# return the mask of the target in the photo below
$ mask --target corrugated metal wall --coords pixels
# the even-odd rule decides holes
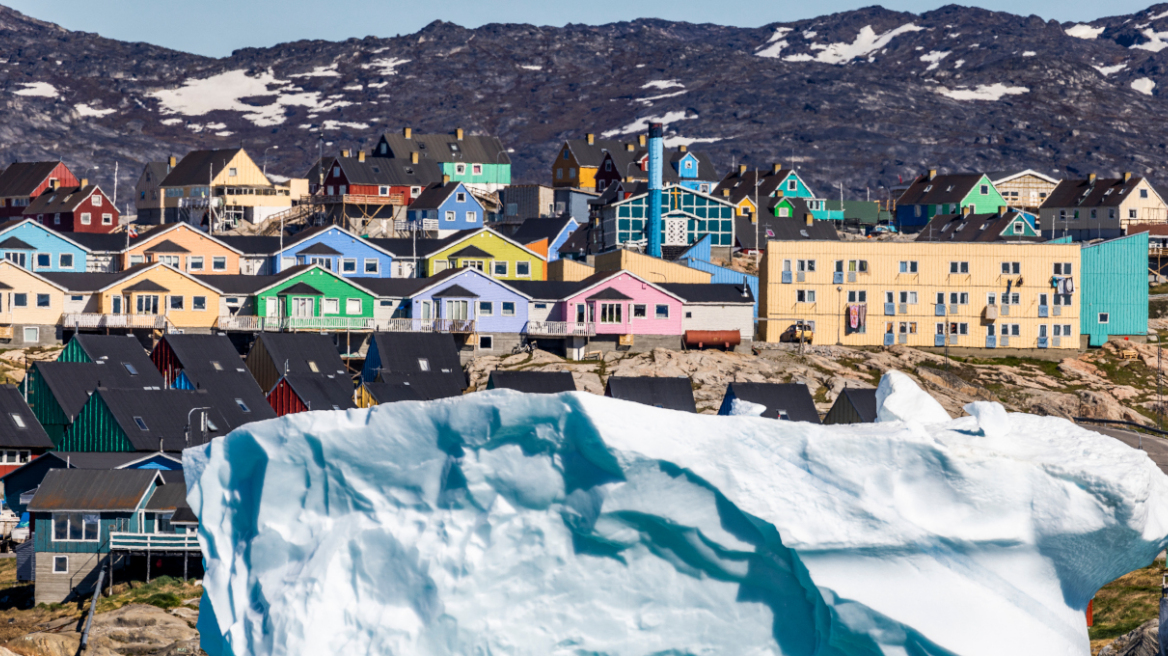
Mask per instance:
[[[1081,263],[1082,268],[1081,333],[1089,335],[1090,346],[1101,346],[1113,335],[1146,335],[1148,328],[1148,233],[1144,232],[1082,248]],[[1099,313],[1108,313],[1108,323],[1099,323]]]
[[[709,282],[715,284],[744,284],[748,285],[755,300],[754,307],[754,318],[758,318],[759,296],[759,277],[715,265],[711,263],[712,256],[710,239],[707,235],[684,253],[679,261],[691,268],[712,274]]]
[[[114,417],[99,395],[95,394],[90,399],[79,414],[72,427],[67,432],[59,448],[64,451],[95,452],[125,452],[134,450]]]
[[[34,366],[28,373],[27,384],[27,402],[36,417],[54,443],[59,448],[69,424],[68,419],[43,378]]]
[[[76,362],[85,363],[92,362],[90,358],[81,347],[80,343],[75,339],[71,339],[62,351],[57,360],[59,362]]]

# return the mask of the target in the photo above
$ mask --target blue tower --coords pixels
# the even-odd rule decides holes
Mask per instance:
[[[658,258],[662,257],[662,240],[663,236],[662,207],[663,124],[659,123],[650,123],[649,128],[649,140],[648,167],[649,189],[648,255]]]

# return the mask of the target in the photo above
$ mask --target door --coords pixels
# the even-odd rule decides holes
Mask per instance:
[[[265,312],[265,316],[269,318],[278,318],[279,299],[275,297],[270,297],[265,299],[266,303]]]
[[[123,297],[114,295],[116,296],[111,297],[112,313],[115,314],[122,314]]]
[[[578,323],[583,323],[586,321],[585,306],[584,304],[575,304],[576,312],[575,321]]]
[[[159,310],[159,295],[139,294],[136,297],[136,314],[157,315]]]
[[[677,219],[669,219],[665,221],[665,232],[664,241],[665,245],[686,245],[688,241],[687,238],[687,220],[682,217]]]
[[[433,319],[432,308],[433,307],[430,301],[419,301],[419,318],[423,320],[429,320]]]
[[[297,318],[309,318],[314,316],[314,298],[294,297],[292,300],[292,317]]]

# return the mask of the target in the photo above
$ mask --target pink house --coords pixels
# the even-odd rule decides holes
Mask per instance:
[[[560,310],[565,321],[594,323],[596,335],[682,335],[683,299],[627,271],[614,271],[595,274],[584,281],[586,286],[560,301]]]

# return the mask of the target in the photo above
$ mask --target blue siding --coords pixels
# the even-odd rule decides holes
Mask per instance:
[[[715,265],[709,262],[712,258],[710,239],[707,235],[686,251],[678,261],[683,264],[695,269],[713,274],[711,280],[711,284],[746,284],[750,289],[754,298],[754,318],[758,319],[758,301],[759,277]]]
[[[574,218],[565,227],[557,237],[549,244],[547,261],[550,262],[560,259],[559,249],[579,226],[579,222]]]
[[[14,237],[32,246],[36,253],[50,253],[50,267],[37,267],[35,252],[24,250],[28,270],[43,272],[85,272],[87,265],[87,251],[79,246],[72,243],[58,233],[31,220],[26,221],[0,234],[0,242]],[[74,266],[67,268],[61,267],[61,254],[71,254]],[[4,257],[10,250],[0,249],[0,258]]]
[[[309,263],[308,257],[322,257],[327,259],[332,271],[343,277],[390,277],[392,270],[392,257],[377,249],[367,242],[336,227],[333,227],[302,241],[287,247],[274,258],[273,269],[277,273],[283,269],[284,263],[282,258],[294,257],[296,265]],[[316,255],[299,255],[302,251],[316,244],[323,244],[341,253],[339,256]],[[378,264],[377,273],[365,272],[365,259],[376,260]],[[354,259],[356,271],[347,273],[343,269],[343,261],[347,259]]]
[[[500,282],[489,277],[475,269],[468,268],[444,281],[439,285],[423,292],[410,300],[413,317],[421,317],[420,303],[424,301],[434,302],[435,306],[434,318],[449,318],[446,313],[445,301],[454,299],[433,299],[433,295],[441,292],[452,286],[456,285],[476,294],[479,298],[469,298],[470,308],[467,318],[476,320],[475,331],[479,333],[520,333],[528,321],[528,299]],[[514,315],[504,316],[502,310],[502,302],[510,302],[515,304]],[[489,315],[481,312],[480,303],[491,303],[491,311]]]
[[[437,215],[431,215],[424,218],[438,219],[438,230],[459,230],[478,229],[484,227],[484,209],[480,202],[459,182],[458,187],[448,197],[436,211]],[[418,220],[419,211],[411,208],[407,213],[408,220]],[[455,211],[455,217],[453,221],[446,220],[446,211]],[[467,220],[467,212],[475,212],[475,218],[473,222]],[[463,194],[464,202],[458,202],[459,194]],[[430,212],[436,212],[432,208]]]
[[[1147,269],[1148,233],[1144,232],[1081,248],[1081,305],[1080,309],[1081,333],[1089,335],[1090,346],[1102,346],[1111,335],[1146,335],[1148,328],[1148,284]],[[1108,313],[1108,324],[1099,323],[1099,313]]]
[[[375,382],[378,374],[381,368],[381,360],[378,345],[378,340],[371,337],[362,371],[362,382]]]
[[[588,194],[576,190],[563,188],[558,188],[554,190],[554,201],[558,207],[562,202],[563,206],[563,213],[576,219],[578,223],[583,223],[587,221],[590,215],[588,201],[596,197],[594,194]]]

